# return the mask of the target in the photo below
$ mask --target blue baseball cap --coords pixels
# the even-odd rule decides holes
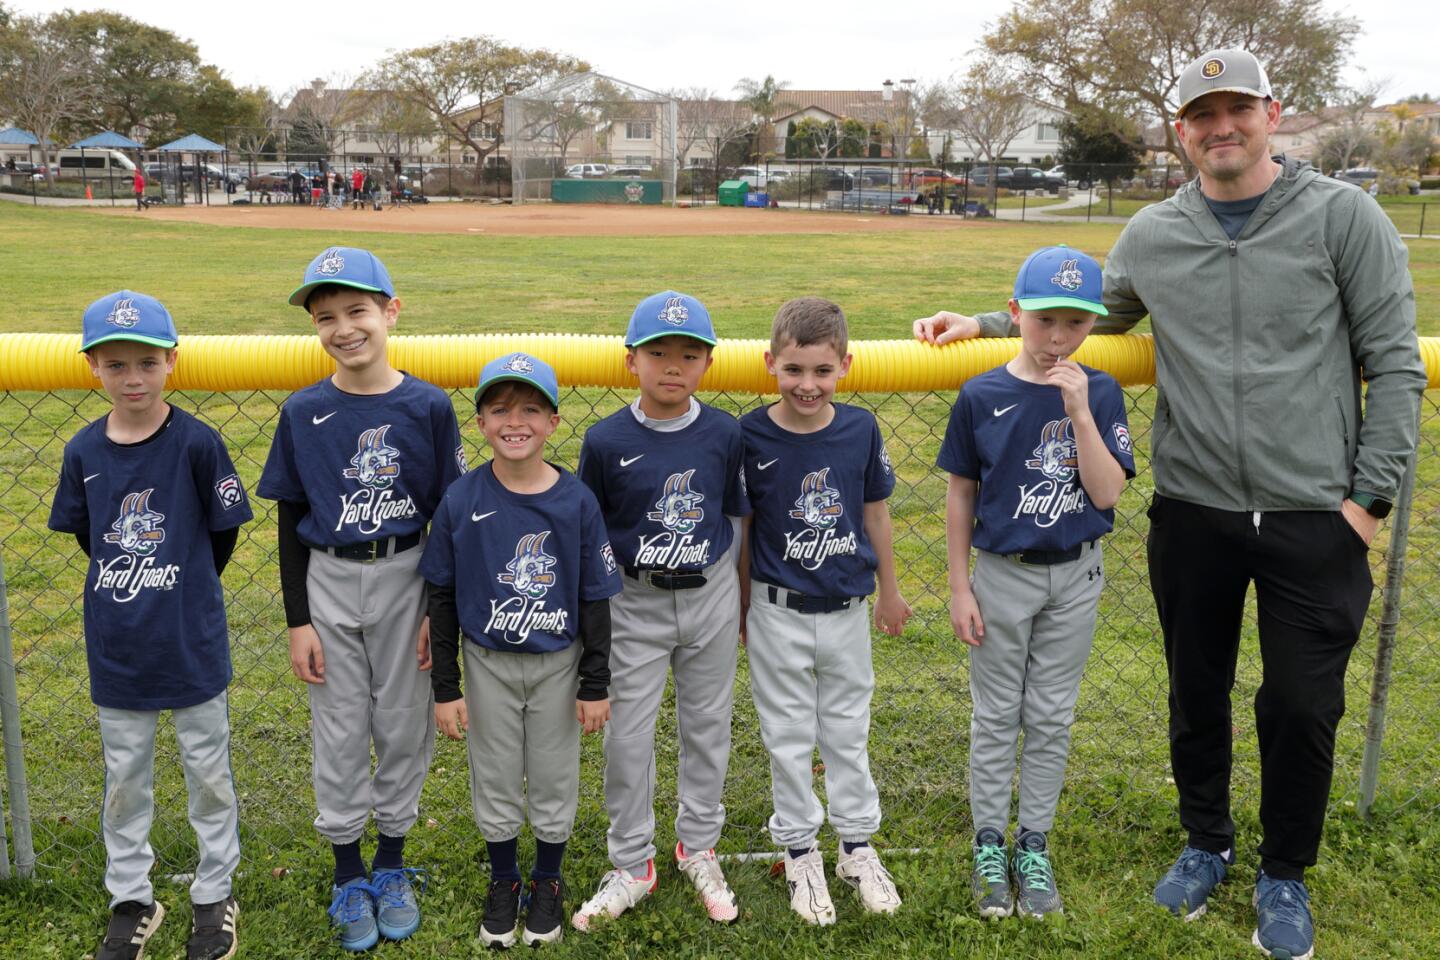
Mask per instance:
[[[288,302],[292,305],[304,307],[306,299],[315,288],[324,284],[335,284],[394,297],[393,286],[385,267],[378,257],[364,249],[348,247],[331,247],[313,259],[306,270],[303,283],[289,297]]]
[[[697,298],[671,290],[655,294],[641,301],[632,313],[624,341],[625,347],[633,347],[664,336],[677,335],[692,337],[713,347],[717,342],[708,310]]]
[[[174,348],[178,342],[178,336],[172,317],[166,308],[155,298],[128,290],[120,290],[96,300],[86,308],[83,317],[81,353],[101,343],[118,340],[128,340],[165,348]]]
[[[1041,248],[1029,255],[1020,268],[1015,281],[1014,298],[1022,309],[1031,310],[1066,307],[1092,312],[1103,316],[1109,314],[1102,302],[1102,269],[1096,260],[1083,252],[1063,245]]]
[[[545,361],[524,352],[515,352],[493,359],[483,367],[475,398],[477,407],[485,391],[494,384],[505,381],[519,381],[533,386],[549,399],[553,407],[558,411],[558,381],[554,369]]]

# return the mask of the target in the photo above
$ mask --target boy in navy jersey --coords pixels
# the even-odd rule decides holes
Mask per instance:
[[[194,910],[187,960],[215,960],[235,953],[237,905],[232,895],[232,875],[239,861],[238,810],[230,764],[227,689],[232,673],[220,575],[233,552],[239,526],[253,516],[245,492],[219,433],[164,400],[165,379],[175,366],[177,334],[167,309],[145,294],[120,291],[95,301],[85,310],[81,351],[112,401],[112,411],[81,429],[67,445],[48,526],[74,535],[89,561],[84,598],[84,629],[92,699],[97,706],[105,767],[105,791],[101,823],[107,855],[105,878],[113,912],[97,960],[128,960],[139,955],[165,915],[147,876],[154,860],[148,837],[153,818],[153,765],[158,712],[171,711],[189,795],[189,820],[197,835],[200,859],[189,890]]]
[[[622,589],[596,498],[574,475],[545,461],[545,444],[558,425],[558,383],[548,363],[516,352],[496,359],[484,367],[476,396],[477,420],[494,456],[450,486],[437,510],[420,569],[430,584],[436,721],[445,735],[458,739],[466,729],[474,816],[487,847],[492,872],[478,937],[489,947],[508,947],[515,942],[521,889],[516,840],[527,813],[537,846],[522,940],[529,946],[559,940],[563,931],[565,888],[560,871],[578,802],[580,732],[600,731],[609,717],[610,598]],[[458,662],[461,633],[465,637],[463,697]]]
[[[1042,916],[1063,911],[1046,843],[1063,781],[1078,685],[1090,650],[1104,573],[1099,539],[1113,527],[1113,507],[1134,467],[1123,396],[1113,377],[1068,360],[1101,314],[1101,266],[1082,252],[1061,246],[1036,250],[1021,267],[1009,305],[1023,341],[1017,358],[966,383],[954,405],[937,463],[948,472],[947,535],[952,623],[957,637],[970,646],[972,702],[970,785],[974,828],[972,890],[982,917]],[[1020,767],[1019,828],[1008,864],[1005,844],[1018,735],[1025,731]],[[967,577],[971,544],[978,548],[973,580]]]
[[[745,443],[745,475],[754,515],[747,522],[749,544],[740,572],[752,691],[771,765],[774,810],[768,826],[776,843],[789,851],[784,861],[792,908],[809,923],[831,924],[836,917],[816,839],[825,814],[812,790],[812,757],[817,741],[824,764],[830,821],[840,838],[836,875],[855,888],[866,911],[890,914],[901,905],[897,889],[869,841],[882,820],[878,793],[869,769],[867,739],[874,678],[866,597],[878,587],[874,621],[883,632],[898,636],[912,612],[897,588],[887,499],[894,487],[893,471],[874,416],[864,409],[831,402],[837,382],[850,368],[846,322],[840,307],[826,300],[809,296],[786,302],[775,316],[766,365],[777,379],[780,402],[748,413],[741,422]]]
[[[411,881],[416,871],[403,867],[404,838],[414,822],[434,743],[425,583],[418,569],[426,526],[447,486],[463,473],[465,462],[452,403],[444,392],[389,365],[386,342],[401,307],[382,262],[366,250],[336,246],[315,257],[288,302],[308,310],[322,346],[336,362],[336,373],[292,395],[282,408],[258,495],[278,501],[280,567],[293,673],[307,684],[312,718],[314,787],[318,810],[316,829],[331,843],[336,863],[330,912],[343,948],[364,951],[380,939],[406,939],[421,920]],[[360,840],[373,809],[379,836],[369,876],[361,857]],[[371,742],[377,762],[371,771]]]
[[[668,290],[645,299],[634,309],[625,338],[627,368],[639,378],[640,394],[632,404],[590,427],[580,453],[579,476],[598,499],[624,578],[624,590],[613,602],[611,721],[605,732],[607,841],[611,864],[597,891],[571,918],[576,929],[587,930],[596,917],[616,917],[651,893],[658,882],[654,864],[655,725],[668,673],[674,671],[679,750],[676,864],[695,887],[710,919],[728,923],[738,919],[738,906],[713,851],[724,824],[723,788],[728,762],[739,628],[738,523],[749,511],[742,470],[743,440],[735,418],[700,403],[692,397],[710,363],[716,338],[707,308],[694,297]]]

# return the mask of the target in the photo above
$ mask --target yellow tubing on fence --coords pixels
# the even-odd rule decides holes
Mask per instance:
[[[463,335],[394,336],[389,339],[391,363],[443,388],[473,387],[483,364],[496,356],[522,349],[552,363],[563,386],[634,387],[635,379],[625,370],[622,337],[567,334],[475,334]],[[211,391],[294,390],[310,384],[333,372],[333,363],[314,336],[249,336],[197,335],[182,338],[176,368],[167,385],[170,389]],[[1010,359],[1019,347],[1014,339],[982,338],[934,348],[911,340],[852,341],[853,365],[840,387],[845,392],[921,392],[953,390],[965,381]],[[84,357],[78,353],[80,335],[45,333],[0,334],[0,391],[44,391],[97,386]],[[705,390],[773,394],[774,382],[763,362],[767,340],[722,340],[715,350],[715,362],[700,386]],[[1076,355],[1078,361],[1109,372],[1123,385],[1154,383],[1153,341],[1149,335],[1091,336]],[[1440,387],[1440,338],[1419,338],[1430,387]]]

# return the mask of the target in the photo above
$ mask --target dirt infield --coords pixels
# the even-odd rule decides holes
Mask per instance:
[[[830,213],[816,211],[697,207],[526,204],[522,206],[449,202],[387,208],[380,212],[368,210],[332,210],[282,205],[155,207],[143,213],[121,208],[100,208],[95,211],[104,216],[137,217],[167,221],[264,228],[371,231],[413,233],[471,233],[504,236],[677,236],[812,233],[842,233],[903,230],[965,229],[985,225],[955,217],[943,216]]]

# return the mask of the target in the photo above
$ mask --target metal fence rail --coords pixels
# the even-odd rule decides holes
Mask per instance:
[[[48,393],[0,393],[0,552],[13,652],[0,619],[0,702],[7,668],[15,667],[17,700],[0,712],[7,755],[15,754],[4,795],[16,865],[37,872],[99,867],[105,857],[98,836],[103,770],[95,711],[88,694],[81,615],[86,560],[72,537],[48,532],[46,524],[65,440],[109,408],[100,393],[63,391]],[[902,638],[877,637],[871,756],[885,811],[884,843],[912,847],[967,828],[968,662],[949,625],[945,577],[944,478],[933,465],[953,394],[862,394],[848,399],[876,411],[899,480],[891,502],[902,590],[918,614]],[[1387,599],[1378,585],[1369,626],[1352,659],[1347,679],[1348,709],[1339,734],[1332,816],[1353,804],[1440,809],[1440,716],[1433,708],[1440,685],[1440,614],[1436,606],[1440,531],[1440,392],[1427,393],[1408,540],[1383,532],[1372,553],[1377,585],[1387,584],[1387,549],[1397,557]],[[1166,676],[1154,609],[1145,575],[1145,509],[1151,490],[1147,448],[1153,388],[1127,390],[1139,474],[1117,508],[1116,530],[1106,541],[1107,578],[1096,642],[1080,695],[1064,809],[1121,830],[1139,807],[1173,803],[1166,736]],[[303,685],[291,677],[275,556],[273,505],[259,500],[224,578],[235,668],[230,697],[235,772],[240,793],[244,852],[252,864],[317,857],[311,815],[309,717]],[[738,686],[723,851],[768,848],[769,780],[743,661]],[[254,491],[284,394],[176,392],[170,399],[222,431],[248,489]],[[464,746],[441,740],[422,801],[422,824],[444,849],[473,850],[480,842],[469,817]],[[178,760],[162,725],[153,840],[162,872],[187,870],[194,857]],[[1236,732],[1235,805],[1253,808],[1260,784],[1250,701],[1260,678],[1252,606],[1234,693]],[[629,399],[609,389],[573,389],[562,400],[563,424],[553,439],[552,459],[573,468],[585,427]],[[576,847],[596,854],[603,850],[604,819],[599,738],[586,738]],[[673,814],[674,728],[668,705],[658,735],[662,833]],[[756,395],[711,394],[704,399],[737,413],[761,403]],[[472,463],[484,455],[473,427],[461,427]],[[454,391],[462,425],[469,421],[470,399]],[[1382,618],[1392,646],[1377,648]],[[29,774],[17,764],[22,732]]]

